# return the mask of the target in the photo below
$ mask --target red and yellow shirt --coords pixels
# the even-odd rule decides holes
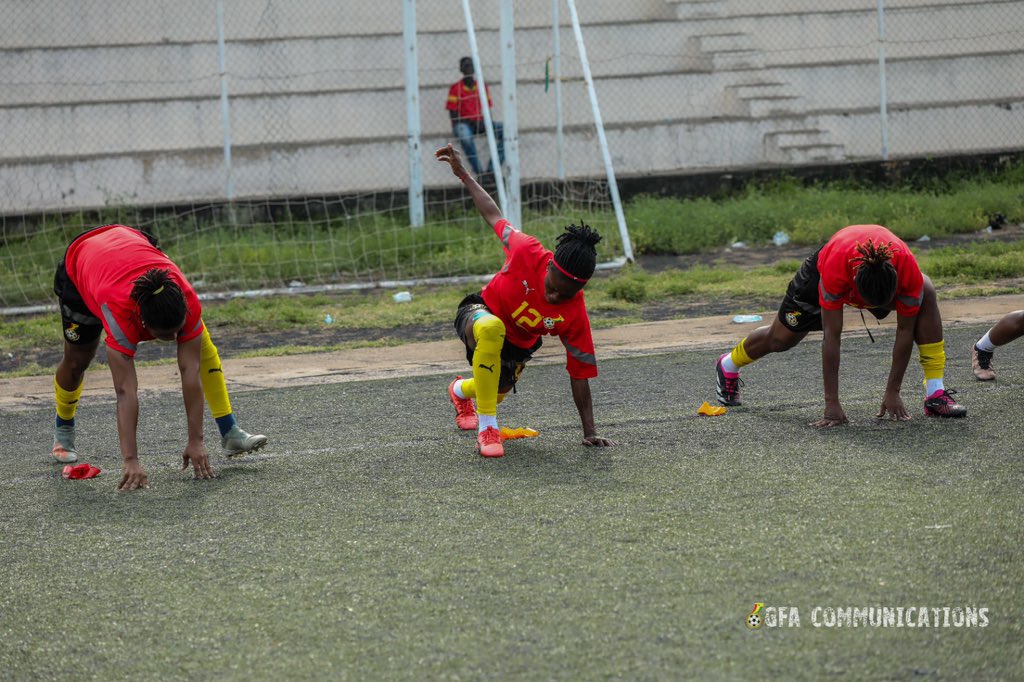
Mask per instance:
[[[924,285],[923,276],[915,258],[906,244],[885,227],[878,225],[855,225],[846,227],[836,233],[819,252],[817,266],[820,277],[819,284],[819,303],[824,310],[839,310],[846,304],[859,308],[869,307],[860,296],[854,283],[859,263],[854,262],[859,256],[855,248],[870,239],[877,243],[890,243],[893,251],[892,263],[897,272],[896,310],[899,315],[909,317],[917,315],[923,300]]]
[[[155,268],[169,270],[172,278],[180,287],[185,297],[187,311],[185,324],[177,338],[179,344],[192,340],[201,334],[204,328],[201,318],[202,309],[195,291],[175,264],[140,232],[130,227],[114,224],[95,229],[81,236],[70,245],[65,256],[65,269],[89,310],[101,321],[106,332],[107,347],[133,357],[139,342],[156,338],[142,325],[137,305],[131,298],[134,281],[148,270]]]
[[[547,302],[544,296],[544,281],[552,253],[543,247],[537,239],[518,230],[503,218],[493,226],[504,247],[506,259],[502,268],[482,290],[482,296],[489,309],[504,322],[506,329],[506,340],[521,348],[531,348],[541,335],[554,335],[559,337],[567,353],[566,369],[573,379],[587,379],[596,377],[598,373],[590,324],[582,290],[568,301],[554,305]]]
[[[484,120],[477,85],[466,87],[463,80],[459,80],[450,87],[445,110],[455,111],[458,118],[473,121]],[[485,86],[489,109],[493,106],[489,87]]]

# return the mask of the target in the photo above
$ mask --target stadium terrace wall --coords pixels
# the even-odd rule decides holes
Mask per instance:
[[[881,158],[876,2],[864,0],[731,0],[618,2],[602,0],[580,8],[615,169],[623,177],[655,177],[855,163]],[[224,202],[226,185],[213,2],[201,0],[174,3],[143,0],[110,17],[101,2],[66,12],[67,3],[1,1],[0,110],[6,142],[0,156],[1,213],[15,215],[125,205],[168,205]],[[408,185],[400,3],[346,2],[344,17],[329,0],[226,2],[226,22],[234,186],[237,200],[402,191]],[[888,155],[898,159],[1024,151],[1024,9],[1019,1],[888,0]],[[541,70],[550,52],[549,1],[516,3],[521,174],[527,185],[553,178],[552,98]],[[461,12],[443,11],[438,3],[420,2],[418,49],[420,64],[424,155],[451,140],[443,99],[466,44]],[[587,106],[567,109],[566,156],[575,160],[569,177],[600,177],[603,171]],[[486,72],[499,74],[497,19],[492,3],[474,2]],[[566,36],[565,100],[586,102],[579,64],[568,58],[572,42]],[[425,183],[438,188],[453,181],[438,164],[424,163]],[[495,82],[491,89],[498,104],[502,91]]]

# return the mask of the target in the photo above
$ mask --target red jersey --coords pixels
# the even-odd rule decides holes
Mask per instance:
[[[502,320],[506,328],[506,340],[516,346],[527,349],[533,346],[541,334],[558,336],[566,349],[567,357],[566,369],[573,379],[587,379],[596,377],[598,373],[590,324],[582,291],[568,301],[554,305],[547,302],[544,296],[544,280],[553,254],[542,246],[537,239],[522,232],[503,219],[497,222],[493,228],[502,241],[506,255],[504,266],[482,290],[482,296],[489,310]]]
[[[852,262],[859,257],[855,247],[871,239],[876,243],[891,243],[893,252],[891,261],[897,272],[896,310],[899,315],[909,317],[917,315],[923,300],[924,288],[923,276],[915,258],[906,244],[885,227],[877,225],[856,225],[846,227],[836,233],[819,252],[817,266],[820,275],[819,286],[819,302],[822,308],[828,310],[840,310],[845,303],[858,308],[869,307],[860,296],[853,281],[860,263]]]
[[[459,119],[474,121],[483,121],[483,116],[477,84],[467,88],[462,79],[450,87],[445,110],[455,111]],[[485,86],[488,104],[489,108],[493,107],[489,87]]]
[[[185,324],[177,338],[179,345],[200,335],[204,329],[201,317],[201,305],[194,290],[174,263],[137,230],[123,225],[109,225],[91,231],[72,242],[65,257],[65,269],[89,310],[101,321],[106,332],[107,347],[133,357],[139,342],[156,338],[142,325],[137,305],[131,298],[134,281],[148,270],[155,268],[169,270],[172,278],[183,291],[187,308]]]

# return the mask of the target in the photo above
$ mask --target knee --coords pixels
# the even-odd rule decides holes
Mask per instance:
[[[482,343],[496,345],[500,346],[504,341],[506,332],[504,324],[497,316],[491,315],[486,315],[475,321],[473,330],[478,346]]]
[[[801,337],[796,335],[786,334],[772,333],[768,340],[769,352],[774,353],[784,352],[795,346],[799,341]]]
[[[75,351],[70,353],[66,353],[64,357],[65,366],[69,369],[72,375],[77,378],[82,377],[90,365],[93,358],[94,353],[83,352],[79,351]]]

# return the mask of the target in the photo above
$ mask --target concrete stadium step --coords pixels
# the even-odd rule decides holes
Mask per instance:
[[[211,0],[135,0],[119,5],[113,13],[108,3],[74,3],[10,2],[5,4],[5,21],[0,24],[0,45],[9,49],[112,45],[151,45],[205,41],[215,42],[217,38],[216,15]],[[385,2],[321,0],[303,0],[303,12],[286,11],[289,3],[264,0],[232,0],[225,4],[225,31],[227,40],[263,40],[270,36],[301,37],[335,36],[344,31],[353,36],[377,34],[401,34],[403,23],[403,3],[392,0]],[[602,24],[675,18],[673,10],[664,0],[593,0],[578,6],[581,24]],[[460,3],[431,1],[417,3],[417,27],[420,32],[463,31],[460,49],[465,49],[465,22]],[[515,3],[515,20],[518,27],[551,27],[551,2]],[[500,25],[499,5],[491,0],[471,0],[470,4],[475,26],[479,29],[495,29]],[[568,11],[563,7],[561,14],[562,25],[568,25]]]
[[[868,10],[847,13],[753,17],[692,22],[635,22],[585,26],[595,78],[687,71],[729,70],[781,66],[840,64],[877,60],[876,17]],[[85,102],[106,100],[127,101],[189,96],[202,97],[219,93],[214,42],[194,42],[153,45],[31,49],[0,49],[0,105]],[[232,95],[391,87],[402,87],[404,72],[400,33],[228,43],[229,88]],[[889,13],[887,55],[889,60],[953,54],[970,55],[1011,51],[1017,46],[1005,37],[1024,34],[1024,12],[1010,3],[990,1],[972,4],[968,13],[958,6],[944,5],[930,13],[919,7]],[[420,85],[450,84],[458,77],[457,60],[464,52],[464,33],[444,32],[419,36]],[[520,79],[540,75],[551,51],[549,28],[521,29],[516,35]],[[480,31],[479,40],[486,75],[500,79],[498,32]],[[582,77],[573,46],[566,45],[563,63],[565,79]],[[656,35],[658,50],[638,50],[636,46],[650,43]],[[168,64],[187,64],[184,72],[169,72]],[[928,41],[920,40],[922,27],[928,28]],[[851,42],[850,36],[866,36]]]
[[[598,84],[602,115],[608,125],[634,125],[639,129],[656,121],[677,119],[696,120],[718,117],[760,118],[805,113],[825,113],[878,107],[878,65],[869,62],[860,64],[694,73],[667,72],[651,76],[603,79]],[[222,139],[220,100],[212,94],[202,97],[132,102],[103,102],[45,106],[0,106],[0,125],[5,131],[4,159],[20,159],[75,155],[105,155],[114,150],[121,152],[186,149],[192,146],[220,146]],[[369,139],[405,135],[404,89],[394,87],[353,91],[341,90],[295,94],[285,101],[273,94],[240,96],[231,100],[234,143],[251,146],[272,138],[279,144],[304,143],[318,139]],[[983,55],[941,60],[896,60],[887,65],[891,109],[907,106],[954,106],[958,100],[997,106],[1004,102],[1024,99],[1024,51],[1001,56]],[[541,79],[518,84],[519,122],[521,129],[553,128],[555,101],[553,91],[545,92]],[[420,93],[422,126],[426,134],[449,135],[449,122],[443,108],[447,87],[424,87]],[[592,126],[592,114],[583,81],[575,80],[563,83],[563,117],[566,125]],[[493,85],[497,119],[502,120],[501,87]],[[41,120],[49,132],[44,137],[39,134]],[[673,93],[652,98],[651,93]],[[991,77],[976,78],[981,71]]]
[[[845,146],[832,142],[831,134],[825,130],[817,128],[813,129],[778,130],[766,133],[764,137],[765,159],[770,162],[786,164],[801,164],[842,161],[845,156]]]
[[[816,163],[837,158],[843,144],[843,160],[879,158],[878,110],[862,109],[807,117],[662,121],[644,125],[614,124],[606,129],[620,175],[644,174],[777,165],[766,148],[766,135],[787,129],[803,130],[811,120],[815,127],[829,131],[834,141],[828,150],[817,144],[793,147],[789,163]],[[55,208],[102,208],[110,201],[109,186],[131,186],[133,195],[126,198],[139,205],[185,203],[220,199],[224,180],[222,149],[216,145],[202,148],[61,158],[19,162],[4,161],[2,173],[7,196],[24,198],[18,206],[7,204],[6,212],[28,212]],[[397,136],[363,141],[322,139],[305,144],[235,147],[233,175],[238,198],[285,196],[299,192],[306,194],[372,191],[405,188],[408,162],[407,139]],[[892,158],[1008,149],[1004,131],[1018,129],[1024,107],[1024,99],[1001,107],[973,103],[926,107],[909,107],[890,114],[890,151]],[[535,180],[555,177],[550,131],[524,131],[519,138],[524,180]],[[593,129],[577,126],[566,130],[567,157],[576,161],[568,170],[570,177],[602,177],[601,155],[594,153]],[[425,180],[428,186],[445,186],[453,183],[450,173],[430,161],[430,151],[450,141],[447,136],[426,135],[422,141]],[[950,139],[948,130],[961,130],[967,133]],[[82,179],[103,178],[102,185]]]
[[[729,115],[744,117],[761,117],[775,113],[795,113],[802,102],[799,95],[789,83],[764,81],[766,82],[743,82],[728,86],[724,89],[723,104],[723,111]]]
[[[674,16],[681,20],[724,17],[727,13],[728,0],[665,0],[673,8]]]
[[[215,43],[182,44],[17,50],[0,49],[0,105],[105,101],[130,101],[176,97],[201,97],[220,94]],[[399,33],[363,36],[337,36],[262,42],[236,42],[227,44],[228,85],[231,95],[404,87],[403,39]],[[586,26],[584,36],[593,53],[591,67],[595,78],[710,69],[710,60],[690,43],[700,26],[678,31],[674,23],[632,23]],[[458,59],[466,53],[464,33],[435,33],[419,37],[420,87],[447,86],[459,78]],[[518,30],[516,40],[519,79],[540,78],[551,52],[550,28]],[[485,77],[500,81],[501,73],[498,31],[481,31],[478,36]],[[582,70],[573,44],[564,44],[563,79],[582,79]],[[635,49],[649,40],[653,29],[661,32],[657,51]],[[181,72],[169,71],[168,64],[185,66]]]
[[[748,0],[723,0],[723,11],[730,16],[789,14],[804,14],[824,12],[864,11],[868,4],[863,0],[759,0],[755,3]],[[886,0],[885,7],[886,11],[910,7],[933,6],[945,4],[958,5],[985,4],[986,0]],[[877,3],[871,3],[871,11],[876,11]]]
[[[1019,36],[1024,34],[1024,12],[1019,4],[994,0],[966,5],[949,3],[930,6],[913,5],[889,10],[886,14],[886,52],[889,59],[976,54],[987,52],[1004,52],[1020,46]],[[878,59],[877,14],[873,8],[856,11],[769,15],[746,15],[705,23],[706,31],[746,32],[754,36],[753,47],[764,51],[767,65],[838,63]]]

